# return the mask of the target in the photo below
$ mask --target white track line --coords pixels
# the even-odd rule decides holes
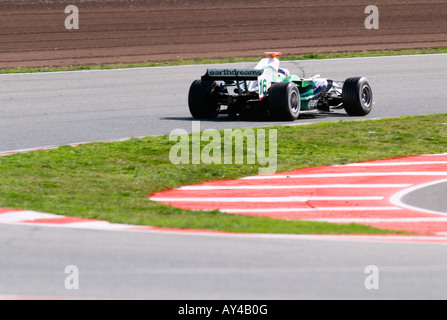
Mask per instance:
[[[147,226],[139,226],[120,224],[111,223],[107,221],[99,220],[82,219],[76,222],[71,222],[65,223],[64,220],[71,217],[53,214],[43,213],[32,211],[12,211],[10,212],[0,213],[0,223],[5,224],[11,224],[34,225],[51,227],[84,229],[97,230],[122,230],[134,228],[147,228]],[[48,219],[61,220],[52,222],[41,222],[46,219]]]
[[[8,222],[6,223],[13,222],[32,221],[42,219],[55,219],[53,218],[60,219],[65,218],[65,216],[56,215],[50,214],[31,211],[10,211],[12,212],[2,213],[0,215],[0,222]]]
[[[357,197],[353,196],[327,197],[295,197],[233,197],[211,198],[160,198],[158,197],[154,198],[150,198],[150,200],[160,202],[296,202],[319,201],[354,201],[358,200],[362,201],[366,201],[383,200],[385,197],[375,196]]]
[[[118,142],[122,142],[133,139],[141,139],[146,138],[142,136],[140,137],[132,137],[115,139],[107,140],[98,140],[94,141],[86,142],[71,143],[62,145],[47,146],[34,148],[21,149],[6,151],[1,151],[0,153],[0,157],[5,156],[13,155],[22,153],[26,153],[38,151],[47,151],[57,149],[64,146],[75,147],[77,147],[83,145],[95,143],[105,143]]]
[[[277,213],[310,212],[333,211],[398,211],[403,209],[396,207],[320,207],[316,208],[283,208],[261,209],[254,208],[252,209],[219,209],[219,211],[230,213],[267,213],[271,212]]]
[[[436,218],[437,217],[433,218],[377,218],[330,218],[324,219],[326,218],[316,219],[304,219],[307,221],[325,222],[336,223],[412,223],[435,222],[447,222],[447,218],[442,217]]]
[[[56,71],[52,72],[29,72],[19,73],[1,74],[0,77],[8,77],[37,76],[47,76],[63,74],[84,73],[99,73],[124,72],[145,71],[153,69],[160,69],[165,70],[165,69],[200,68],[204,68],[208,65],[203,64],[192,64],[190,65],[155,66],[128,68],[105,69],[87,70]],[[445,53],[434,53],[429,55],[425,54],[403,55],[380,56],[360,57],[334,58],[323,59],[324,62],[358,60],[368,60],[397,59],[408,58],[412,59],[417,58],[424,58],[440,56],[447,56]],[[257,63],[257,61],[248,61],[246,62],[229,62],[215,63],[207,66],[209,67],[213,66],[219,67],[224,65],[233,68],[237,68],[237,67],[251,64],[253,65]],[[300,60],[300,62],[317,63],[323,62],[322,60],[314,59]],[[297,60],[290,60],[284,59],[282,63],[291,63]]]
[[[426,209],[413,206],[407,204],[402,201],[402,198],[409,194],[418,190],[438,184],[444,183],[447,182],[447,179],[443,179],[445,180],[442,180],[431,182],[424,184],[414,186],[403,190],[395,194],[390,198],[390,202],[394,205],[405,208],[410,210],[434,214],[442,215],[446,216],[447,214],[446,212],[442,212],[431,210]]]
[[[69,228],[74,229],[78,229],[101,230],[109,230],[111,231],[116,230],[116,231],[133,228],[140,228],[143,226],[134,226],[130,225],[118,224],[111,223],[107,221],[84,221],[86,222],[80,221],[82,222],[77,222],[64,224],[60,225],[51,224],[51,226],[56,227]],[[50,224],[46,224],[47,226]]]
[[[257,176],[246,177],[240,180],[248,180],[287,179],[313,178],[319,178],[356,177],[371,177],[378,176],[376,177],[385,176],[447,176],[447,172],[359,172],[355,173],[340,173],[318,174],[306,174],[300,175],[296,174],[286,175]]]
[[[422,161],[418,162],[396,162],[376,163],[359,163],[349,164],[338,166],[336,167],[370,167],[391,166],[403,166],[424,165],[445,164],[447,164],[447,161]]]
[[[325,219],[324,217],[320,219],[304,219],[307,221],[325,222],[336,223],[410,223],[433,222],[447,222],[447,218],[388,218],[390,219],[384,218],[329,218]]]
[[[407,188],[413,185],[411,184],[330,184],[326,185],[298,185],[280,186],[270,185],[250,186],[252,185],[244,186],[184,186],[175,190],[188,191],[199,191],[222,190],[263,190],[286,189],[324,189],[347,188],[399,188]]]

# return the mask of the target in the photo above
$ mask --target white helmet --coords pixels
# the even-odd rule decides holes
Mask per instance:
[[[278,71],[278,73],[282,74],[286,77],[288,77],[290,75],[290,71],[287,69],[283,68],[279,68]]]

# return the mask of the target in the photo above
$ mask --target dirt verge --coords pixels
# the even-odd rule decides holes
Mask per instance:
[[[202,57],[213,58],[240,56],[259,56],[266,50],[278,50],[287,55],[405,48],[420,48],[447,46],[447,23],[445,18],[447,7],[445,0],[420,0],[376,1],[375,5],[379,8],[379,30],[367,30],[364,25],[366,17],[365,10],[370,1],[345,0],[325,1],[318,0],[310,1],[284,0],[280,1],[252,0],[244,1],[228,0],[224,1],[172,0],[88,0],[78,1],[24,0],[19,2],[12,0],[0,0],[0,68],[58,66],[159,61]],[[80,11],[80,30],[66,30],[64,24],[66,17],[64,10],[68,4],[76,4]]]

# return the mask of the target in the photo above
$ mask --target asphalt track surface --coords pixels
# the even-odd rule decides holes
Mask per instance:
[[[205,73],[207,65],[190,66],[117,70],[5,75],[0,76],[0,151],[101,140],[168,134],[176,128],[192,131],[191,116],[186,102],[190,83]],[[373,89],[376,104],[372,112],[366,118],[374,118],[441,113],[446,112],[447,93],[442,83],[446,83],[447,54],[426,56],[381,57],[377,58],[320,60],[286,62],[281,65],[300,75],[312,76],[316,74],[341,81],[353,76],[367,76]],[[200,129],[219,129],[287,124],[298,124],[310,122],[361,119],[348,117],[344,110],[336,113],[314,117],[304,117],[296,122],[240,121],[230,121],[225,117],[212,121],[200,121]],[[218,67],[254,67],[257,63],[241,63],[230,65],[222,65]]]
[[[435,299],[447,297],[445,282],[447,275],[447,246],[440,245],[335,242],[272,238],[182,234],[109,232],[31,227],[1,226],[0,241],[1,257],[9,257],[0,262],[0,293],[10,297],[61,297],[107,299],[282,299]],[[67,276],[64,272],[67,265],[76,265],[79,269],[79,290],[66,290],[64,284]],[[365,268],[370,265],[379,267],[379,290],[366,290],[364,284],[366,277]]]
[[[447,246],[440,244],[376,243],[293,239],[279,236],[252,236],[188,234],[149,232],[144,233],[55,229],[47,227],[0,225],[0,256],[8,258],[0,260],[0,295],[4,297],[56,297],[138,299],[434,299],[445,299],[447,295]],[[0,77],[0,106],[2,117],[0,124],[0,147],[2,151],[76,142],[165,134],[176,128],[191,129],[191,122],[185,98],[190,82],[202,74],[207,66],[182,67],[96,72],[80,72],[53,74],[9,75]],[[376,106],[368,118],[421,114],[444,113],[447,94],[443,87],[446,80],[447,55],[423,56],[292,62],[285,64],[293,73],[305,68],[307,75],[316,73],[339,80],[356,75],[368,76],[374,90]],[[230,121],[223,118],[216,121],[202,122],[201,129],[261,126],[272,124],[264,121]],[[67,276],[64,272],[66,265],[75,265],[79,267],[80,290],[68,290],[63,286]],[[380,273],[380,290],[367,290],[364,285],[367,275],[364,271],[368,265],[378,266]],[[302,119],[293,124],[348,119],[344,113]],[[430,194],[446,191],[442,189],[431,190]]]
[[[441,182],[443,183],[433,185],[413,192],[408,195],[402,199],[403,202],[411,205],[416,207],[423,208],[434,211],[442,212],[446,212],[446,203],[445,196],[447,193],[447,182]]]

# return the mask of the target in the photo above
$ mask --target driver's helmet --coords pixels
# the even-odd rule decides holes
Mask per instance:
[[[284,68],[279,68],[278,70],[278,74],[279,73],[285,76],[286,77],[288,77],[290,74],[289,70]]]

